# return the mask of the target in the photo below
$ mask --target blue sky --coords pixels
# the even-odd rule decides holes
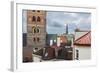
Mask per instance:
[[[74,33],[74,31],[77,27],[78,28],[81,30],[91,30],[91,14],[89,13],[85,13],[79,12],[81,13],[71,12],[64,12],[56,11],[58,12],[51,11],[47,11],[47,17],[46,15],[47,25],[47,29],[46,29],[48,34],[60,34],[65,33],[65,27],[66,29],[65,25],[67,24],[69,29],[68,28],[69,32],[70,33]]]

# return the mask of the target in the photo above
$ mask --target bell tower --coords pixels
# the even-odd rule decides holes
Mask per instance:
[[[37,50],[44,48],[46,43],[45,40],[46,42],[46,12],[41,10],[27,10],[27,45],[33,48],[34,51],[34,49]]]

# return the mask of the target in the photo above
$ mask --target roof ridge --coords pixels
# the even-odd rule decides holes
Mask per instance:
[[[75,43],[77,41],[86,35],[92,31],[90,31],[85,34],[74,41]]]

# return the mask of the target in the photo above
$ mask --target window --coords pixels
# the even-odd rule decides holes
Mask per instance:
[[[39,33],[39,28],[37,28],[37,33]]]
[[[76,50],[76,60],[79,60],[79,50]]]
[[[34,33],[36,33],[36,28],[34,28]]]
[[[32,12],[35,12],[35,10],[32,10]]]
[[[37,10],[37,12],[40,12],[40,10]]]
[[[36,21],[36,17],[34,15],[32,18],[32,21]]]
[[[39,16],[37,18],[38,23],[39,21],[40,23],[40,19],[41,20]]]
[[[31,32],[36,33],[36,29],[33,25],[32,30],[33,31]]]
[[[33,39],[33,42],[39,42],[40,40],[40,38],[38,37],[36,38],[35,36]]]
[[[38,43],[40,40],[38,36],[37,41]]]
[[[34,43],[36,40],[34,37],[33,39]]]
[[[33,26],[32,28],[32,32],[35,33],[39,33],[40,31],[38,27],[37,28]]]

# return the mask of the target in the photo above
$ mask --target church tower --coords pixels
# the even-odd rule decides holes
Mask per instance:
[[[46,12],[41,10],[28,10],[27,13],[27,45],[33,48],[34,51],[34,49],[37,50],[44,48],[46,43]]]

